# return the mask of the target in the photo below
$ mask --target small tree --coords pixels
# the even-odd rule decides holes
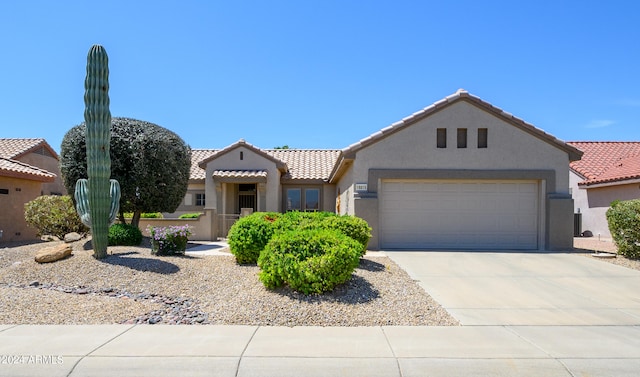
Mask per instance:
[[[62,240],[66,234],[72,232],[85,233],[89,230],[81,221],[74,207],[73,202],[70,196],[63,196],[48,195],[41,196],[25,204],[25,219],[27,224],[35,228],[39,236],[46,235],[52,235],[57,237]]]
[[[174,212],[183,199],[187,191],[191,162],[191,149],[176,133],[155,124],[130,118],[113,117],[111,124],[111,141],[110,146],[111,168],[111,178],[119,181],[121,190],[120,221],[125,223],[124,212],[133,212],[131,224],[138,227],[141,212]],[[86,142],[84,132],[86,125],[83,123],[69,130],[63,139],[61,147],[61,171],[66,189],[73,192],[77,179],[86,177]]]

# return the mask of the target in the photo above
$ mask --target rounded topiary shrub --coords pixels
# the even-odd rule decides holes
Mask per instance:
[[[286,284],[292,289],[308,294],[314,293],[319,294],[333,290],[338,285],[348,280],[359,263],[361,246],[358,242],[336,230],[326,229],[308,229],[299,231],[288,231],[274,235],[261,254],[258,260],[258,265],[261,270],[259,278],[267,288],[273,289]]]
[[[53,235],[62,240],[67,233],[76,232],[81,234],[87,233],[89,229],[82,223],[77,213],[72,200],[70,196],[44,195],[37,198],[25,204],[25,219],[28,225],[36,228],[38,235]]]
[[[118,223],[110,226],[108,236],[108,246],[136,246],[140,245],[143,237],[141,231],[136,227],[130,224],[126,224]]]
[[[336,215],[330,212],[310,212],[290,211],[281,215],[274,224],[276,232],[283,232],[291,230],[297,230],[313,228],[318,228],[318,224],[324,219],[328,217],[335,217]]]
[[[367,245],[371,235],[371,228],[365,220],[354,216],[344,215],[346,216],[335,216],[325,217],[319,225],[325,229],[334,229],[339,231],[357,241],[361,246],[361,251],[360,256],[363,256],[366,252]]]
[[[280,215],[279,213],[263,212],[257,212],[242,218],[235,222],[229,231],[227,238],[230,250],[235,256],[238,264],[255,264],[261,252],[269,241],[274,233],[274,228],[273,224]]]
[[[640,258],[640,199],[624,201],[614,201],[606,213],[609,229],[613,239],[618,249],[618,253],[628,258],[636,259]]]

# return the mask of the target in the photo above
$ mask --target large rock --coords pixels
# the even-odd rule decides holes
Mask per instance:
[[[73,232],[69,233],[64,236],[64,240],[66,243],[70,243],[78,241],[82,239],[82,235],[76,232]]]
[[[39,263],[45,263],[54,262],[61,259],[68,257],[72,254],[72,247],[67,244],[60,244],[54,246],[46,247],[38,251],[35,257],[35,261]]]

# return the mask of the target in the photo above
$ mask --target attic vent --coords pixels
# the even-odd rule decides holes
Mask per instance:
[[[243,160],[243,151],[241,151],[240,154],[240,160]]]

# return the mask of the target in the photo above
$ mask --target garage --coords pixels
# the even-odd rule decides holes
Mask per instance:
[[[488,180],[469,181],[465,180],[383,180],[379,197],[380,229],[379,234],[381,247],[391,249],[476,249],[531,250],[538,249],[540,201],[539,185],[538,181],[502,180],[498,181]]]

